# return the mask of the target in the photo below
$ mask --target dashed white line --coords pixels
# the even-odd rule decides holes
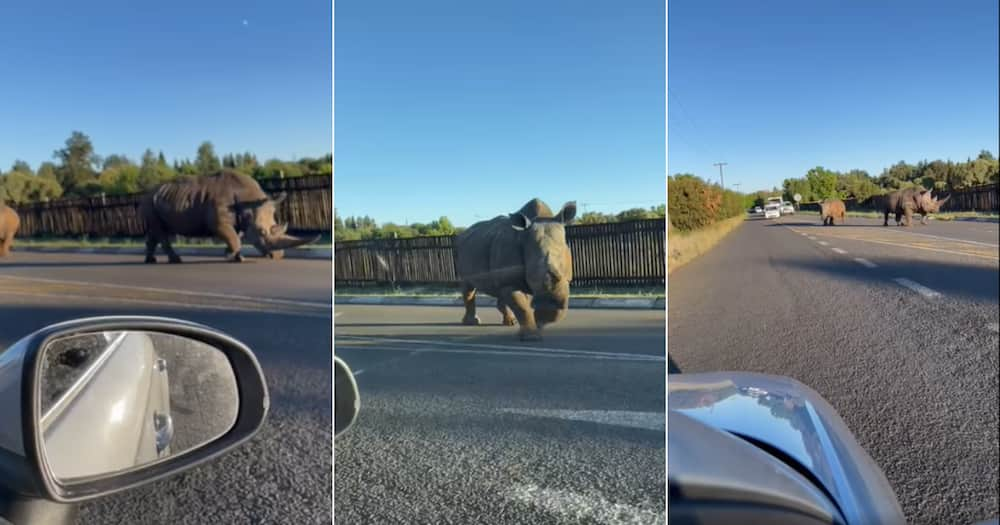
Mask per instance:
[[[828,242],[824,241],[818,241],[818,244],[825,246],[828,246],[829,244]]]
[[[847,253],[845,250],[835,247],[831,250],[839,254],[846,255]]]
[[[815,241],[817,240],[816,237],[812,236],[806,236],[811,240]]]
[[[868,268],[876,268],[879,266],[878,265],[868,260],[863,258],[855,257],[854,260],[860,264]]]
[[[939,297],[941,294],[929,288],[907,278],[898,277],[899,278],[892,279],[897,283],[928,298]]]

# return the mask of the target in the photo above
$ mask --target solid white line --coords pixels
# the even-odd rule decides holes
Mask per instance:
[[[909,231],[890,230],[889,231],[894,233],[905,234],[920,236],[955,242],[971,244],[984,246],[994,248],[1000,248],[1000,245],[976,241],[967,240],[948,237],[930,234],[920,233]]]
[[[507,357],[528,357],[561,359],[585,359],[619,361],[640,362],[662,362],[666,360],[662,357],[631,354],[609,355],[596,355],[588,352],[568,353],[563,353],[532,351],[477,349],[459,349],[424,347],[418,353],[448,354],[464,354],[480,356],[489,355]],[[410,348],[402,348],[367,346],[351,347],[341,346],[341,350],[348,349],[371,351],[389,351],[417,353]]]
[[[847,253],[845,250],[838,248],[835,247],[831,250],[839,254],[846,255]]]
[[[499,410],[502,412],[527,416],[562,419],[567,420],[588,422],[642,429],[662,432],[665,431],[665,414],[660,412],[625,411],[617,410],[580,410],[507,408]]]
[[[138,299],[122,297],[103,297],[61,293],[53,294],[26,292],[16,292],[4,291],[4,295],[16,295],[52,299],[79,299],[85,301],[102,301],[112,303],[123,303],[146,304],[207,310],[222,311],[231,311],[279,315],[289,315],[316,318],[329,318],[328,314],[309,312],[292,312],[259,308],[248,308],[214,305],[205,305],[194,303],[186,303],[148,299]]]
[[[512,500],[537,507],[562,518],[560,521],[601,523],[611,525],[638,524],[659,524],[666,523],[666,517],[662,505],[652,502],[640,506],[612,502],[598,495],[586,495],[566,490],[544,488],[534,485],[516,485],[507,491],[506,497]]]
[[[929,288],[907,278],[898,277],[899,278],[892,279],[899,284],[928,298],[932,298],[940,296],[941,294]]]
[[[436,346],[456,347],[465,349],[470,348],[515,351],[529,351],[549,353],[583,354],[592,356],[615,357],[628,357],[640,359],[664,361],[665,357],[661,355],[635,354],[612,352],[604,352],[584,350],[561,349],[520,345],[506,345],[450,342],[440,341],[431,341],[415,339],[402,339],[344,335],[337,338],[361,341],[410,344]]]
[[[44,278],[13,276],[0,276],[0,277],[14,280],[61,284],[103,287],[173,294],[197,297],[201,297],[246,300],[258,303],[276,304],[331,309],[332,305],[328,303],[288,300],[208,292],[197,292],[181,290],[133,286],[99,282],[95,282],[49,279]]]
[[[854,260],[859,263],[868,268],[876,268],[879,266],[878,265],[868,260],[863,258],[855,257]]]

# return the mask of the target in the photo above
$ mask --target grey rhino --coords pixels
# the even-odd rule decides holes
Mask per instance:
[[[318,238],[302,239],[287,235],[287,224],[277,225],[274,218],[276,206],[286,197],[284,193],[272,200],[252,177],[230,170],[223,170],[211,175],[181,178],[162,184],[145,195],[140,206],[140,213],[146,225],[146,263],[156,263],[155,252],[157,244],[161,244],[171,263],[180,263],[181,259],[172,248],[170,241],[175,235],[191,237],[215,237],[226,243],[225,256],[233,262],[242,262],[240,233],[263,255],[275,259],[283,258],[284,250],[312,242]]]
[[[841,224],[846,223],[846,209],[845,204],[842,200],[836,199],[828,199],[820,202],[820,212],[822,221],[824,225],[835,225],[835,219],[840,219]]]
[[[933,196],[932,190],[928,190],[913,188],[908,188],[890,193],[885,200],[884,215],[884,226],[888,226],[889,214],[895,214],[896,225],[903,225],[900,218],[905,216],[905,226],[910,227],[912,223],[912,214],[921,213],[921,224],[926,225],[928,215],[939,211],[940,207],[949,199],[950,195],[941,200]]]
[[[538,199],[533,199],[516,212],[476,223],[457,236],[454,243],[456,270],[461,280],[465,314],[461,322],[467,325],[478,325],[480,321],[476,314],[475,298],[478,291],[496,297],[497,305],[505,325],[520,324],[519,337],[523,340],[537,340],[541,338],[541,327],[564,318],[569,304],[570,283],[572,279],[572,258],[565,236],[565,225],[571,223],[576,214],[576,202],[568,202],[558,214],[553,214],[547,205]]]
[[[13,245],[15,235],[19,229],[20,220],[15,210],[0,202],[0,257],[8,256]]]

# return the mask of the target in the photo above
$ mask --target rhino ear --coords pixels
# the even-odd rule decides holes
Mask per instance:
[[[565,224],[570,224],[575,218],[577,211],[576,201],[570,201],[565,204],[558,214],[557,217],[558,222]]]
[[[512,222],[512,228],[517,231],[523,231],[531,227],[531,221],[528,217],[521,213],[516,213],[509,215]]]

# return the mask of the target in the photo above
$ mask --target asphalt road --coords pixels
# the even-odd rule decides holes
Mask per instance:
[[[845,226],[821,227],[818,214],[804,214],[771,221],[749,220],[705,256],[671,273],[668,285],[669,360],[681,373],[722,370],[745,370],[791,376],[811,386],[830,401],[889,478],[911,524],[968,523],[998,515],[998,353],[998,294],[998,231],[996,223],[933,222],[928,226],[884,227],[877,221],[849,217]]]
[[[500,314],[493,308],[479,310],[484,326],[460,326],[463,309],[454,307],[336,306],[335,352],[353,368],[361,394],[361,410],[355,426],[335,440],[335,514],[338,523],[528,523],[664,523],[665,495],[665,408],[664,311],[571,310],[565,320],[547,327],[543,342],[519,343],[514,327],[500,326]]]
[[[218,262],[221,258],[185,258],[184,265],[146,265],[133,256],[15,253],[0,261],[0,346],[5,347],[37,328],[68,319],[98,315],[159,315],[199,322],[224,331],[247,344],[257,355],[265,374],[272,402],[266,425],[252,441],[221,458],[173,478],[82,505],[80,524],[157,523],[329,523],[331,519],[331,364],[330,262],[299,260],[274,261],[252,258],[241,264]]]

